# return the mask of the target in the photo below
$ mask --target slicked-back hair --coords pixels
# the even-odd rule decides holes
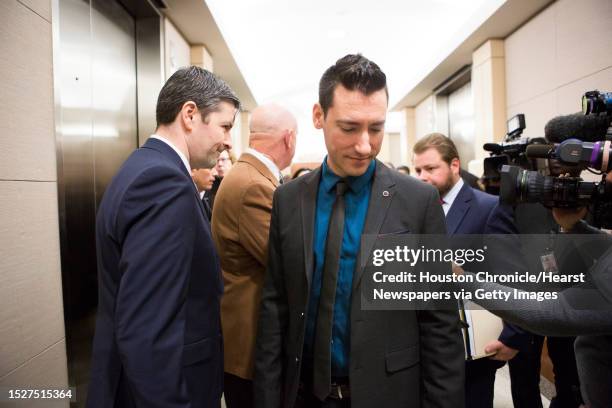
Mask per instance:
[[[170,124],[174,121],[186,102],[193,101],[202,115],[202,120],[206,121],[208,114],[218,109],[220,103],[224,101],[232,104],[240,110],[240,101],[228,84],[208,71],[196,66],[190,66],[179,69],[166,81],[159,94],[156,109],[156,116],[157,126]]]
[[[459,159],[459,153],[453,141],[448,137],[440,133],[430,133],[417,141],[413,148],[414,154],[421,154],[432,147],[437,150],[443,160],[450,165],[453,159]]]
[[[337,62],[326,70],[321,78],[319,85],[319,103],[325,116],[328,110],[333,104],[333,94],[338,84],[340,84],[349,91],[357,90],[367,96],[373,93],[384,89],[388,100],[388,91],[386,81],[386,76],[376,63],[371,61],[359,54],[349,54],[336,61]]]

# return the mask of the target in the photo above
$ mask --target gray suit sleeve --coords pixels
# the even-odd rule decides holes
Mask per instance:
[[[474,300],[474,302],[502,318],[540,335],[551,336],[601,335],[612,333],[612,306],[602,295],[600,291],[593,287],[579,287],[575,286],[559,293],[559,299],[539,301],[533,300],[516,300],[512,295],[508,301],[491,299]],[[510,293],[514,291],[523,292],[523,291],[498,284],[478,282],[461,283],[462,288],[472,291],[483,289],[487,292],[499,291]],[[583,303],[586,298],[592,306],[588,309],[578,309],[574,305]]]

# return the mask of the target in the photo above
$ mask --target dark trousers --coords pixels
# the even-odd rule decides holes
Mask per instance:
[[[244,379],[226,372],[224,375],[224,394],[226,406],[228,408],[253,408],[253,388],[251,380]]]
[[[487,358],[482,358],[476,360],[466,361],[465,368],[465,408],[493,408],[495,375],[497,370],[504,365],[504,362],[494,360]]]
[[[549,356],[553,364],[553,371],[555,379],[555,386],[557,394],[551,401],[550,408],[576,408],[583,404],[583,400],[580,391],[580,383],[577,368],[574,350],[575,337],[547,337],[547,343]]]
[[[556,393],[550,404],[550,408],[577,408],[583,403],[580,392],[580,387],[573,346],[575,337],[548,337],[547,340],[549,356],[553,364],[553,369]],[[520,352],[509,364],[512,388],[512,395],[515,408],[521,408],[542,407],[539,385],[540,381],[541,353],[544,337],[540,336],[534,336],[533,349],[528,352]]]
[[[340,400],[329,398],[324,401],[323,402],[319,400],[312,394],[306,391],[300,390],[297,397],[296,401],[295,408],[350,408],[351,404],[350,399],[344,399]]]
[[[511,382],[511,390],[513,402],[515,408],[542,408],[540,389],[539,385],[540,383],[541,352],[543,343],[543,337],[539,336],[533,336],[534,342],[529,351],[521,351],[513,359],[509,361],[509,370]]]

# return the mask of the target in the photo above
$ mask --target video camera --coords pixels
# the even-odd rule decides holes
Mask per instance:
[[[543,175],[536,171],[525,170],[517,166],[503,165],[500,172],[501,179],[500,202],[508,204],[531,203],[538,202],[548,207],[565,208],[574,208],[588,206],[593,217],[593,225],[599,228],[612,228],[612,183],[605,183],[606,174],[612,171],[612,93],[606,92],[590,91],[583,96],[583,113],[557,117],[548,122],[545,128],[546,141],[551,144],[527,145],[523,154],[529,159],[554,159],[566,167],[580,170],[585,169],[602,176],[601,182],[587,182],[578,177],[555,177]]]
[[[490,152],[490,157],[484,159],[483,167],[484,167],[483,181],[485,184],[496,183],[501,180],[500,170],[503,165],[514,165],[529,169],[537,169],[537,164],[535,160],[530,160],[526,155],[527,147],[534,145],[542,145],[546,143],[545,138],[525,138],[521,136],[526,127],[525,114],[518,114],[507,121],[507,133],[502,143],[487,143],[483,145],[483,149]]]

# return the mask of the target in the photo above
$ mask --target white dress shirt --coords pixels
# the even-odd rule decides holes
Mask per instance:
[[[248,148],[245,152],[250,154],[254,156],[259,160],[266,166],[280,183],[281,172],[277,165],[269,158],[263,154],[252,148]]]
[[[442,206],[445,216],[447,215],[453,203],[464,184],[462,177],[442,198],[443,201]]]
[[[168,145],[178,154],[182,161],[189,174],[191,175],[191,170],[189,162],[184,154],[171,142],[167,139],[161,136],[154,134],[149,137],[152,138],[157,139],[167,144]]]

